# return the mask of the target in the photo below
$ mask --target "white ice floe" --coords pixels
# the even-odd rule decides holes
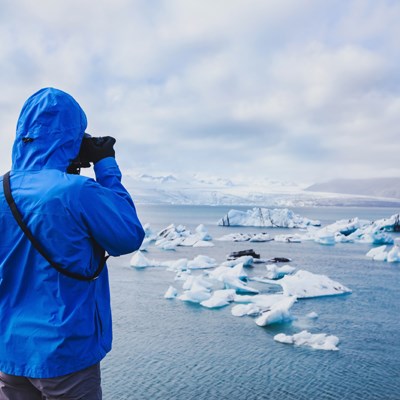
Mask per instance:
[[[274,236],[274,240],[278,242],[295,243],[301,243],[303,239],[304,240],[302,235],[298,234],[279,234],[281,235],[276,235]]]
[[[399,246],[396,245],[392,247],[392,249],[388,252],[387,257],[387,262],[400,262],[400,250]]]
[[[355,217],[356,218],[338,220],[338,221],[327,226],[326,225],[326,229],[330,232],[335,233],[339,233],[343,235],[347,236],[356,231],[356,230],[371,224],[372,223],[368,220],[360,220],[359,218]]]
[[[144,268],[154,266],[158,266],[161,264],[155,260],[151,260],[145,257],[141,251],[140,250],[136,252],[135,252],[131,258],[130,262],[130,266],[137,268]]]
[[[255,316],[259,314],[261,310],[260,311],[260,307],[253,303],[249,303],[245,304],[238,304],[233,307],[232,306],[231,312],[233,316],[236,316],[241,317],[245,315],[251,316]]]
[[[387,247],[388,246],[384,245],[374,248],[367,252],[366,257],[372,258],[375,261],[399,262],[400,262],[400,249],[399,245],[395,244],[391,249],[387,250],[386,251]]]
[[[393,244],[393,239],[391,235],[381,230],[380,226],[373,224],[368,226],[361,228],[357,230],[347,237],[348,239],[357,242],[361,243],[382,244]]]
[[[196,275],[189,275],[181,287],[185,290],[191,290],[195,287],[198,291],[200,287],[207,291],[211,291],[211,290],[213,286],[212,282],[211,282],[200,275],[194,276]]]
[[[183,301],[187,301],[197,303],[201,303],[201,302],[209,299],[212,295],[211,291],[212,283],[208,281],[201,276],[189,276],[187,280],[184,282],[183,286],[184,292],[177,298]]]
[[[173,271],[177,272],[186,271],[187,269],[188,259],[186,258],[181,258],[181,259],[169,261],[165,261],[161,264],[166,267],[168,271]]]
[[[325,275],[314,274],[305,270],[299,270],[293,275],[286,275],[281,279],[276,281],[272,281],[282,286],[283,294],[289,296],[294,296],[298,298],[303,298],[318,297],[342,294],[347,293],[351,293],[351,290],[338,282],[334,281]]]
[[[317,313],[313,311],[313,312],[308,313],[306,316],[308,319],[312,319],[313,320],[318,318],[319,317]]]
[[[143,225],[143,228],[145,233],[145,237],[143,241],[139,250],[142,251],[146,251],[149,245],[157,239],[157,237],[153,232],[151,228],[150,224],[147,223]]]
[[[400,226],[400,214],[395,214],[388,218],[384,218],[376,221],[373,223],[379,228],[383,230],[388,232],[392,232],[397,228]]]
[[[251,242],[266,242],[271,241],[274,239],[267,233],[257,233],[259,234],[255,234],[248,240]]]
[[[177,291],[173,286],[169,286],[169,287],[165,294],[164,293],[164,298],[168,299],[172,299],[176,297],[178,292]]]
[[[211,297],[207,300],[201,302],[200,304],[205,307],[210,308],[220,308],[230,304],[234,299],[236,293],[234,289],[225,289],[221,290],[216,290],[213,292]]]
[[[366,257],[371,258],[374,260],[379,261],[386,261],[387,257],[387,252],[386,250],[387,246],[385,245],[381,245],[383,246],[380,246],[373,248],[367,252]]]
[[[221,265],[223,266],[232,267],[236,265],[241,264],[245,267],[249,267],[253,265],[254,259],[252,256],[242,256],[235,259],[226,261],[224,261]]]
[[[187,266],[188,269],[204,269],[213,268],[217,266],[216,260],[210,257],[203,255],[198,255],[192,260],[188,261]]]
[[[230,289],[235,289],[237,293],[249,293],[258,294],[259,292],[258,290],[249,286],[238,278],[229,275],[225,275],[223,278],[223,283],[225,284],[225,288]]]
[[[324,334],[326,333],[313,334],[305,330],[293,335],[286,335],[282,333],[278,334],[274,336],[274,340],[281,343],[292,344],[299,346],[309,346],[315,349],[322,350],[331,350],[335,351],[339,349],[337,346],[339,342],[339,338],[335,336]]]
[[[222,282],[226,289],[235,289],[239,293],[250,293],[257,294],[260,292],[256,289],[248,286],[243,280],[247,280],[247,274],[243,268],[243,263],[235,265],[233,268],[222,265],[218,267],[213,270],[206,272],[210,279]]]
[[[348,220],[340,220],[321,228],[317,228],[313,226],[308,226],[306,232],[293,235],[283,234],[285,235],[277,235],[273,240],[282,242],[301,241],[313,241],[325,245],[334,245],[337,243],[345,243],[349,242],[379,244],[392,244],[393,240],[392,236],[384,231],[393,229],[393,224],[395,219],[394,216],[389,219],[390,223],[386,219],[373,222],[366,220],[361,220],[357,218],[352,218]]]
[[[159,232],[156,237],[156,241],[155,245],[160,248],[166,250],[174,250],[178,246],[186,246],[193,247],[191,246],[202,247],[209,247],[213,246],[212,241],[211,243],[212,238],[207,231],[204,225],[202,224],[196,227],[194,234],[184,226],[182,225],[175,226],[174,224],[170,224],[169,226]]]
[[[149,246],[153,241],[153,239],[149,238],[147,238],[145,237],[139,249],[141,251],[146,251]]]
[[[208,291],[202,290],[198,289],[200,290],[192,290],[186,291],[178,297],[179,300],[196,303],[200,303],[210,298],[212,294]]]
[[[289,209],[270,209],[257,207],[246,211],[242,211],[231,209],[226,216],[224,216],[217,224],[224,226],[244,226],[267,227],[298,228],[305,227],[309,225],[314,225],[319,226],[320,222],[299,216]]]
[[[274,239],[267,233],[261,232],[263,233],[252,233],[254,234],[246,233],[233,233],[225,235],[223,235],[215,240],[222,241],[242,242],[246,241],[253,242],[266,242],[271,241]]]
[[[176,273],[174,280],[177,281],[185,281],[187,280],[190,275],[191,277],[191,272],[190,270],[186,270],[182,271],[183,270],[178,270]]]
[[[214,247],[214,244],[210,241],[200,240],[196,242],[193,245],[193,247]]]
[[[234,303],[240,303],[234,306],[233,306],[231,311],[233,316],[253,315],[257,315],[263,312],[271,310],[274,306],[287,298],[288,297],[281,294],[272,294],[268,295],[264,294],[250,295],[243,295],[237,294],[234,299]]]
[[[213,270],[208,271],[206,272],[209,277],[216,280],[223,281],[226,276],[234,277],[242,280],[246,280],[248,275],[247,274],[244,270],[243,268],[243,264],[241,263],[234,266],[235,267],[230,267],[223,265],[221,265]]]
[[[290,313],[290,309],[296,301],[296,296],[289,296],[284,298],[280,301],[276,303],[268,310],[263,312],[255,321],[258,326],[266,326],[271,324],[280,323],[293,320]]]
[[[289,265],[284,265],[280,267],[275,264],[270,264],[266,265],[267,272],[265,276],[268,279],[270,279],[274,280],[283,278],[286,275],[291,274],[294,272],[296,268]]]
[[[206,228],[203,224],[201,224],[197,226],[195,230],[196,232],[196,234],[200,240],[205,241],[211,241],[212,239],[211,235],[208,232]]]

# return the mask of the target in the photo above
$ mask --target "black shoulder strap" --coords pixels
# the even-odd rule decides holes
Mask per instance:
[[[45,258],[48,263],[60,273],[68,277],[79,280],[84,281],[91,281],[97,279],[102,271],[109,256],[104,254],[101,260],[97,269],[93,275],[89,276],[85,276],[77,273],[71,272],[63,268],[59,265],[53,262],[47,255],[39,242],[35,238],[30,231],[24,222],[17,208],[11,193],[10,182],[10,171],[3,176],[3,186],[5,197],[15,219],[20,227],[24,233],[28,238],[39,253]]]

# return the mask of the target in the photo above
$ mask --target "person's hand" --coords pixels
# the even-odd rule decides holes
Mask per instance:
[[[85,138],[82,143],[80,154],[81,154],[81,159],[84,159],[95,164],[102,159],[108,157],[115,157],[115,151],[113,146],[116,143],[116,139],[110,136],[106,136],[101,138],[95,137]]]

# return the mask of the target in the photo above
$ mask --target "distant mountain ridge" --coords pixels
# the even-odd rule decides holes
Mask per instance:
[[[317,183],[310,186],[305,189],[306,191],[319,192],[336,193],[354,195],[371,196],[376,197],[400,199],[400,178],[371,178],[367,179],[337,179],[322,183]]]
[[[136,202],[144,204],[208,205],[248,205],[268,207],[334,206],[377,206],[396,207],[400,206],[399,180],[390,181],[393,185],[379,185],[376,181],[372,192],[370,183],[368,193],[378,193],[376,194],[361,194],[361,189],[365,189],[362,184],[355,195],[346,193],[347,186],[343,188],[343,193],[335,191],[336,186],[312,185],[305,190],[306,186],[295,183],[272,180],[255,180],[243,182],[238,182],[214,176],[208,177],[193,176],[187,177],[182,177],[171,175],[158,175],[154,176],[147,174],[128,173],[123,175],[123,182],[132,195]],[[353,181],[352,189],[357,188]]]

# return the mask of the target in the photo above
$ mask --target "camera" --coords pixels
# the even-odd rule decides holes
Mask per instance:
[[[71,162],[67,169],[67,173],[79,175],[81,168],[90,168],[93,161],[90,156],[88,149],[93,145],[97,147],[101,147],[106,140],[106,138],[102,137],[93,137],[89,134],[85,132],[82,142],[78,156],[73,160]]]

